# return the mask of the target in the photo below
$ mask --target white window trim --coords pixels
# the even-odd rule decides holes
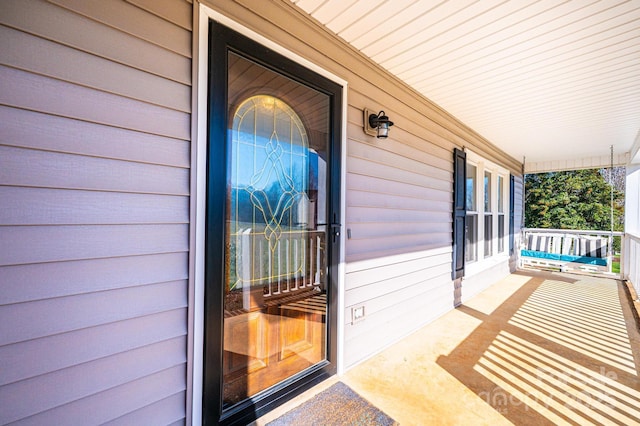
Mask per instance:
[[[192,145],[191,214],[189,282],[190,294],[189,293],[190,368],[187,395],[191,394],[191,409],[190,424],[202,424],[204,322],[205,222],[206,200],[206,155],[208,84],[208,58],[209,18],[214,20],[290,59],[334,82],[343,86],[341,144],[341,218],[346,217],[346,167],[348,87],[347,81],[333,74],[300,56],[242,25],[204,4],[198,3],[194,7],[193,66]],[[344,371],[344,318],[345,260],[345,239],[341,237],[340,261],[338,266],[337,347],[336,374],[341,375]]]
[[[509,220],[509,215],[507,214],[509,193],[507,185],[504,182],[508,182],[509,171],[493,162],[471,151],[466,150],[467,158],[467,162],[476,166],[476,191],[475,198],[476,202],[477,226],[477,237],[476,242],[477,260],[473,262],[467,262],[465,265],[465,276],[469,277],[477,274],[500,263],[509,261],[508,247],[508,243],[504,244],[504,250],[498,254],[498,215],[504,215],[505,219],[505,242],[508,238]],[[493,254],[489,257],[485,258],[484,239],[484,219],[485,215],[484,206],[484,177],[485,171],[491,173],[491,202],[492,228],[493,229],[491,245]],[[498,213],[498,176],[503,177],[503,187],[502,193],[503,213]]]

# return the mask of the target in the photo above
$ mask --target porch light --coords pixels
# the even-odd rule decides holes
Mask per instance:
[[[377,129],[377,138],[388,138],[389,128],[395,124],[391,121],[390,121],[388,116],[386,116],[384,111],[380,111],[377,115],[375,114],[370,114],[368,120],[371,128]]]
[[[384,111],[380,111],[379,113],[375,114],[371,110],[364,108],[364,129],[365,133],[378,138],[388,138],[389,128],[395,124],[391,121],[390,121],[388,116],[386,116]]]

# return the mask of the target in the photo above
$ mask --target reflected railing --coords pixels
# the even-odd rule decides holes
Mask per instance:
[[[327,313],[326,275],[327,271],[326,250],[326,231],[297,228],[284,228],[262,226],[262,229],[247,227],[232,233],[228,243],[227,273],[229,285],[226,290],[224,304],[223,401],[224,407],[228,408],[249,398],[260,398],[260,393],[285,380],[310,368],[326,359]]]
[[[266,238],[264,231],[247,228],[236,233],[232,241],[232,249],[235,254],[231,271],[232,277],[229,281],[236,284],[229,290],[243,290],[243,309],[250,310],[267,305],[270,299],[275,299],[283,296],[313,289],[323,291],[326,271],[326,230],[289,230],[281,234],[275,243]]]

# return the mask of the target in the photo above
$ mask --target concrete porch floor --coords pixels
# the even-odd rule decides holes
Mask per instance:
[[[339,380],[346,384],[402,425],[488,425],[603,424],[640,425],[640,337],[633,310],[622,283],[611,279],[565,274],[527,271],[512,274],[464,304],[368,360],[350,369],[343,375],[324,382],[258,420],[255,424],[264,425]]]

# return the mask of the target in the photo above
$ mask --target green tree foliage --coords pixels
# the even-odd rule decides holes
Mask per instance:
[[[612,187],[600,171],[596,169],[591,170],[583,170],[530,174],[525,176],[525,226],[532,228],[576,229],[587,230],[609,230],[611,225],[611,192],[613,189],[614,201],[614,230],[623,231],[624,205],[624,193]]]

